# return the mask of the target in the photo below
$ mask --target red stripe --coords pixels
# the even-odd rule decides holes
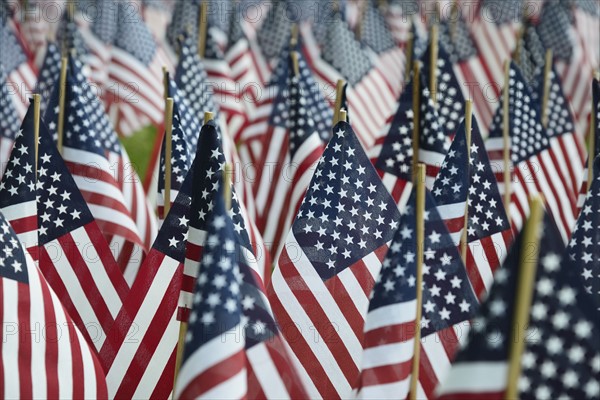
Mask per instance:
[[[174,383],[174,371],[176,360],[177,348],[174,348],[172,353],[159,379],[155,388],[150,397],[152,399],[166,399],[170,397]]]
[[[85,391],[84,389],[86,380],[85,377],[87,371],[84,370],[82,355],[80,345],[88,346],[86,343],[80,343],[73,325],[68,324],[68,332],[71,346],[73,387],[72,396],[73,399],[83,399]]]
[[[369,331],[364,333],[363,347],[366,349],[389,344],[405,342],[415,337],[415,321],[411,321],[400,324],[388,325],[375,329]]]
[[[375,282],[373,277],[370,272],[367,266],[362,259],[361,259],[349,268],[355,277],[363,291],[364,294],[368,299],[370,295]],[[387,250],[387,244],[386,247]]]
[[[363,294],[353,293],[349,293],[346,289],[343,283],[339,278],[339,274],[334,276],[324,283],[331,295],[337,304],[341,312],[350,326],[355,336],[361,341],[362,341],[364,323],[364,318],[360,311],[356,307],[353,300],[354,296],[360,296]],[[341,272],[345,274],[349,272]]]
[[[419,371],[419,382],[421,385],[425,394],[427,399],[435,398],[434,392],[439,382],[438,378],[432,366],[426,351],[422,346],[420,346]]]
[[[452,326],[441,330],[437,332],[437,334],[449,360],[452,361],[456,355],[460,345],[459,339],[453,327]]]
[[[292,365],[292,362],[289,357],[287,351],[283,345],[281,338],[277,335],[272,338],[268,341],[264,342],[270,357],[275,366],[280,377],[285,385],[290,398],[293,399],[304,399],[308,397],[303,384]]]
[[[60,338],[57,332],[57,325],[55,315],[55,309],[51,299],[51,294],[49,288],[44,282],[43,278],[39,275],[40,285],[42,295],[44,311],[45,331],[45,339],[46,351],[45,355],[47,398],[51,399],[55,398],[59,398],[58,361],[58,341]],[[29,398],[27,397],[21,392],[21,398]]]
[[[38,222],[37,215],[33,215],[26,217],[15,219],[9,221],[11,226],[15,232],[15,233],[20,234],[28,232],[35,231],[38,229],[37,224]],[[26,246],[35,245],[32,243],[27,243]]]
[[[384,384],[388,384],[402,381],[407,379],[411,375],[412,365],[413,363],[412,358],[410,360],[397,364],[385,365],[366,369],[361,372],[361,381],[360,383],[361,387],[375,386]]]
[[[18,329],[19,342],[19,346],[18,350],[19,354],[18,360],[19,378],[19,391],[20,397],[26,399],[32,397],[32,382],[31,367],[32,361],[31,340],[41,340],[41,338],[36,339],[30,319],[30,314],[31,300],[29,290],[29,286],[21,283],[17,283],[18,301],[18,316],[19,324],[26,329]]]
[[[247,399],[268,399],[264,391],[260,382],[257,378],[255,373],[251,362],[248,362],[246,366],[247,366]]]
[[[480,400],[484,399],[489,400],[505,400],[505,392],[488,392],[483,390],[478,392],[474,393],[457,392],[444,394],[439,396],[436,400]]]
[[[232,378],[246,367],[246,361],[245,352],[242,350],[204,371],[189,382],[178,397],[184,399],[201,397],[205,393]]]

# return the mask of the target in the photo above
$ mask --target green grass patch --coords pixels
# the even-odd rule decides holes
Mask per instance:
[[[122,143],[129,155],[130,160],[141,179],[144,180],[156,138],[157,132],[156,128],[153,126],[147,126],[129,137],[120,137]]]

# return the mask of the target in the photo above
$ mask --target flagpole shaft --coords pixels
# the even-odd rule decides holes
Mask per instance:
[[[552,68],[553,53],[551,49],[547,49],[545,56],[545,62],[544,73],[542,106],[541,110],[542,114],[542,123],[544,127],[547,127],[548,121],[548,110],[547,110],[550,93],[550,75]]]
[[[466,100],[465,107],[465,126],[466,140],[467,162],[467,166],[470,170],[471,146],[472,115],[472,104],[473,104],[471,100]],[[464,227],[461,236],[461,256],[463,261],[466,266],[467,262],[468,234],[469,209],[468,204],[468,193],[467,196],[467,201],[465,202]]]
[[[172,153],[172,136],[173,114],[173,98],[166,98],[165,119],[165,155],[164,196],[164,217],[165,219],[170,210],[171,200],[171,185],[172,167],[171,163]]]
[[[173,399],[175,399],[175,392],[177,381],[178,374],[181,366],[185,341],[185,337],[187,332],[188,327],[188,323],[184,321],[180,321],[179,337],[178,340],[176,356],[176,361],[174,374],[173,389]]]
[[[410,79],[410,74],[413,63],[414,41],[414,37],[412,33],[409,36],[406,46],[406,53],[405,76],[405,80],[404,84],[406,85],[407,83]]]
[[[207,1],[201,1],[200,8],[198,14],[199,21],[198,24],[198,54],[201,59],[203,59],[205,54],[207,34],[207,30],[208,24],[207,18],[208,5]]]
[[[166,66],[162,66],[163,78],[163,95],[166,105],[166,99],[168,98],[169,90],[169,74],[168,70]]]
[[[232,167],[230,163],[226,163],[224,167],[223,176],[223,182],[224,186],[223,191],[223,196],[225,208],[226,211],[231,208],[231,186],[233,171]]]
[[[334,112],[333,121],[333,126],[334,126],[340,121],[340,117],[339,112],[342,107],[343,93],[345,82],[343,79],[338,79],[337,83],[336,84],[336,95]]]
[[[213,112],[205,112],[204,115],[204,124],[206,124],[210,121],[214,119],[214,115]]]
[[[516,297],[511,343],[509,355],[509,363],[506,399],[518,399],[518,381],[521,371],[521,360],[525,344],[526,329],[528,325],[537,266],[539,257],[540,235],[541,231],[540,226],[542,222],[544,211],[542,200],[538,195],[530,200],[530,216],[525,225],[519,263],[518,282]]]
[[[35,166],[35,176],[37,180],[38,162],[39,133],[40,123],[40,106],[41,98],[40,94],[33,94],[34,120],[34,144]]]
[[[430,62],[429,79],[429,83],[432,102],[437,106],[437,70],[438,48],[438,26],[436,22],[431,26],[430,41]]]
[[[57,128],[57,137],[58,135],[57,147],[59,152],[62,153],[63,143],[64,128],[65,116],[65,106],[66,88],[66,84],[68,61],[68,57],[62,57],[61,60],[60,78],[59,97],[59,112]]]
[[[590,116],[589,139],[588,162],[588,189],[591,185],[593,180],[593,173],[594,159],[596,155],[595,150],[596,143],[595,133],[596,117],[594,107],[594,101],[592,98],[592,111]]]
[[[415,212],[416,224],[416,239],[417,243],[416,266],[416,312],[415,327],[414,350],[410,385],[409,400],[416,400],[417,396],[417,386],[419,379],[421,326],[422,304],[422,273],[424,258],[424,232],[425,228],[424,224],[425,206],[425,165],[420,163],[417,167],[416,190],[416,208]]]
[[[413,65],[413,95],[412,99],[413,117],[412,147],[412,167],[413,179],[417,179],[417,167],[419,160],[420,132],[420,67],[419,61],[415,61]]]
[[[296,51],[292,51],[291,50],[290,55],[292,62],[294,75],[295,77],[299,77],[300,74],[299,69],[298,52]]]
[[[511,185],[510,143],[509,120],[509,81],[510,61],[506,61],[504,75],[504,91],[502,108],[503,106],[503,156],[504,178],[504,205],[507,213],[507,217],[510,225],[510,207],[512,190]]]

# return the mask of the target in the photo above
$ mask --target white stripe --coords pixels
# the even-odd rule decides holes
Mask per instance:
[[[165,256],[156,274],[140,308],[136,314],[131,326],[132,328],[131,332],[135,332],[137,337],[144,337],[147,331],[153,327],[150,325],[155,314],[169,288],[172,279],[179,265],[177,261]],[[140,346],[141,346],[143,341],[139,340],[134,343],[126,343],[120,347],[106,376],[108,390],[110,398],[114,398],[116,391],[119,387]],[[167,338],[163,335],[162,340],[178,340],[178,333],[175,338]]]
[[[380,383],[374,386],[367,386],[362,388],[357,397],[359,399],[374,399],[372,400],[381,399],[400,399],[405,398],[409,391],[411,377],[409,376],[404,380],[391,383]],[[420,396],[416,398],[423,399]]]
[[[192,381],[199,375],[225,360],[244,350],[245,340],[240,338],[237,333],[244,331],[242,326],[238,324],[227,332],[216,336],[203,344],[185,360],[179,372],[177,379],[175,397],[179,397],[188,384]]]
[[[364,291],[364,290],[356,278],[350,267],[346,269],[337,274],[338,279],[340,280],[346,291],[350,296],[352,300],[353,304],[360,314],[364,316],[367,312],[369,307],[369,298],[365,296],[355,295],[356,293],[360,293]],[[350,307],[350,304],[346,305]]]
[[[227,399],[246,398],[248,389],[247,386],[247,372],[245,368],[237,374],[226,381],[216,386],[199,397],[199,399],[204,399],[211,400],[218,399],[229,400]]]
[[[37,215],[37,210],[36,201],[32,199],[32,201],[11,205],[1,208],[2,213],[9,222],[18,219],[20,219]]]
[[[58,342],[58,356],[56,368],[58,375],[59,398],[73,398],[72,388],[73,390],[73,353],[71,348],[72,342],[68,331],[67,324],[71,321],[68,321],[62,305],[56,296],[52,296],[53,307],[55,314],[57,334],[60,335]],[[85,324],[88,320],[83,319]],[[34,375],[34,379],[38,378]]]
[[[141,239],[137,230],[137,227],[129,215],[123,213],[112,208],[92,203],[88,203],[89,210],[97,220],[99,220],[117,224],[128,230],[133,234],[141,241]]]
[[[16,399],[20,398],[19,378],[19,369],[18,362],[20,351],[19,330],[22,328],[31,328],[21,326],[22,321],[19,320],[18,307],[19,301],[18,288],[19,282],[9,279],[2,279],[3,291],[3,324],[2,359],[4,375],[3,379],[5,383],[4,394],[4,398],[9,399]]]
[[[364,370],[381,366],[399,364],[406,362],[413,358],[414,352],[414,338],[403,342],[380,345],[376,347],[365,349],[363,359],[362,369]]]
[[[401,303],[398,303],[381,307],[369,312],[365,324],[364,332],[368,332],[386,326],[404,324],[415,320],[416,316],[416,309],[417,307],[416,300],[412,300]]]
[[[50,313],[56,314],[52,302],[56,296],[32,261],[30,256],[26,255],[29,280],[30,306],[30,327],[32,331],[46,327],[45,306],[50,307]],[[31,335],[31,354],[32,398],[47,398],[46,359],[46,340],[39,332]],[[47,287],[53,299],[45,298],[42,293],[42,285]],[[66,329],[66,326],[57,326],[57,329]],[[14,348],[15,354],[18,354],[18,346]],[[3,279],[5,286],[10,280]],[[5,398],[11,398],[11,397],[5,393]],[[61,340],[58,340],[59,350]],[[13,363],[16,369],[18,370],[16,363]],[[44,304],[48,300],[51,304]],[[4,366],[11,365],[4,363]],[[14,302],[16,306],[19,302]],[[59,306],[62,311],[62,305]],[[7,380],[4,382],[11,382]]]
[[[102,298],[113,318],[117,316],[122,307],[122,303],[118,294],[113,284],[108,275],[107,268],[103,263],[94,244],[83,227],[71,232],[72,239],[77,245],[77,249],[81,255],[90,274]]]
[[[506,390],[508,367],[506,362],[465,362],[454,364],[450,373],[447,379],[443,381],[440,387],[439,394],[464,393],[475,393],[500,392]]]
[[[438,381],[442,381],[450,369],[451,363],[444,347],[441,342],[443,339],[439,337],[438,333],[436,332],[421,339],[421,349],[426,353],[436,377]]]
[[[262,342],[252,347],[246,351],[248,361],[251,365],[255,375],[267,399],[287,399],[291,398],[281,377],[274,363],[264,342]]]
[[[438,205],[438,211],[443,220],[452,219],[464,217],[465,213],[465,201],[460,203],[448,204],[442,205]]]

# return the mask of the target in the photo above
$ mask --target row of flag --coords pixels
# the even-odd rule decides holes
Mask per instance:
[[[294,2],[275,2],[259,23],[233,17],[218,6],[263,7],[263,2],[141,2],[132,21],[123,17],[132,10],[127,2],[92,1],[104,15],[90,20],[84,2],[69,5],[57,26],[30,21],[18,6],[3,2],[2,63],[1,129],[2,177],[0,181],[1,277],[3,335],[0,394],[6,397],[406,398],[552,397],[595,398],[599,393],[600,349],[597,344],[600,275],[598,205],[600,129],[600,84],[591,77],[599,59],[589,27],[597,26],[600,10],[589,2],[546,1],[528,18],[430,18],[427,2],[420,3],[421,19],[404,3],[338,1],[326,23],[301,19],[291,28],[285,12]],[[119,139],[152,122],[161,130],[152,157],[151,179],[156,186],[142,185]],[[495,9],[524,11],[518,2],[480,1],[478,16]],[[43,32],[56,31],[57,43],[31,42],[25,33],[34,24]],[[149,22],[151,11],[173,15],[161,35]],[[471,84],[503,81],[503,87],[493,86],[493,103]],[[38,93],[29,101],[16,88],[23,85]],[[465,4],[451,2],[455,13]]]

